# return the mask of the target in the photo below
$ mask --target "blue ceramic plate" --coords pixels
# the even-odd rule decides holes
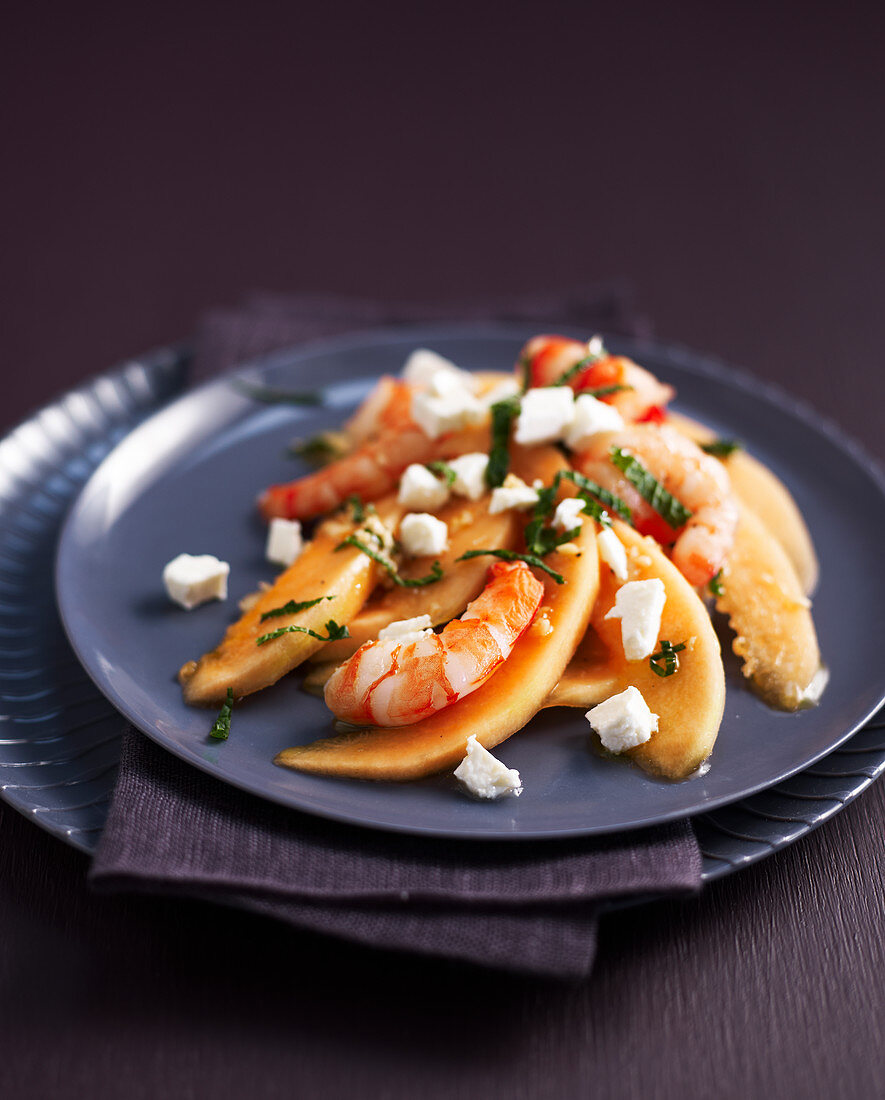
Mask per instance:
[[[175,674],[180,665],[214,645],[236,613],[236,600],[274,575],[263,559],[264,534],[252,503],[261,487],[304,472],[285,452],[290,439],[339,425],[381,372],[397,371],[413,346],[429,346],[469,369],[508,369],[529,331],[521,326],[444,327],[371,333],[273,357],[248,377],[279,389],[315,389],[323,396],[321,407],[268,406],[244,395],[229,379],[213,382],[176,401],[131,433],[97,469],[69,516],[60,545],[57,573],[59,607],[76,653],[103,693],[146,734],[186,761],[232,784],[284,804],[351,823],[417,833],[480,838],[535,838],[613,832],[705,812],[776,784],[827,754],[853,734],[876,709],[885,693],[881,665],[885,628],[880,616],[885,586],[872,533],[885,529],[885,491],[871,463],[817,419],[754,382],[683,353],[611,340],[613,350],[630,354],[678,388],[678,408],[730,436],[737,435],[790,486],[809,524],[820,556],[822,581],[815,599],[815,617],[832,680],[819,708],[792,715],[772,712],[746,689],[735,660],[727,655],[728,694],[724,719],[707,775],[678,784],[654,780],[629,764],[600,759],[588,749],[587,725],[578,711],[547,711],[499,749],[502,760],[521,771],[526,790],[520,799],[488,804],[465,799],[449,775],[405,785],[327,779],[276,768],[271,761],[279,749],[329,735],[329,716],[323,704],[301,692],[296,674],[236,709],[232,737],[222,744],[206,739],[213,715],[183,706]],[[186,613],[167,603],[160,578],[163,565],[181,551],[216,554],[231,563],[230,601]]]

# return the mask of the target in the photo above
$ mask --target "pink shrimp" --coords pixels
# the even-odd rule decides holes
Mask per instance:
[[[580,472],[622,497],[631,509],[635,526],[642,533],[654,537],[665,546],[673,543],[672,560],[691,584],[697,586],[707,584],[721,568],[732,546],[738,518],[738,511],[725,467],[691,441],[667,426],[644,424],[613,432],[598,433],[584,452],[573,457],[574,464]],[[637,458],[661,485],[693,513],[681,529],[673,529],[645,501],[610,460],[610,449],[614,445]]]
[[[259,507],[264,517],[307,518],[333,511],[354,493],[364,501],[374,500],[395,489],[400,476],[408,465],[456,455],[462,447],[468,450],[487,449],[488,429],[469,429],[433,440],[413,421],[411,410],[413,387],[400,380],[385,375],[346,426],[346,434],[355,447],[349,453],[314,473],[288,483],[270,486],[259,498]]]
[[[468,605],[461,618],[451,621],[439,635],[429,632],[413,640],[392,638],[368,642],[333,673],[325,688],[325,702],[337,717],[358,725],[397,726],[418,722],[479,688],[509,656],[517,639],[529,626],[541,602],[544,587],[523,562],[494,562],[489,571],[490,578],[482,593]]]
[[[663,410],[674,395],[673,388],[660,382],[655,376],[628,358],[606,354],[595,362],[588,365],[568,382],[576,392],[616,385],[629,386],[629,389],[603,396],[602,400],[615,406],[626,421],[656,420],[662,416]],[[560,336],[542,335],[530,339],[520,353],[518,364],[528,364],[530,386],[549,386],[588,354],[587,344]]]

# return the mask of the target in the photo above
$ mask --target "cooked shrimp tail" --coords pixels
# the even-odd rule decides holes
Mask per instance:
[[[631,509],[634,524],[641,533],[654,537],[665,546],[673,544],[672,561],[692,585],[699,586],[708,583],[722,567],[733,544],[738,518],[738,509],[726,471],[720,463],[678,432],[666,426],[645,424],[631,426],[622,431],[599,433],[593,437],[588,449],[574,457],[574,464],[583,473],[623,498]],[[617,447],[635,457],[663,487],[693,513],[680,529],[671,528],[642,498],[634,487],[610,461],[611,447]]]
[[[529,626],[541,602],[544,587],[524,562],[497,562],[490,567],[488,583],[481,594],[469,604],[460,619],[452,620],[439,635],[427,631],[415,640],[391,638],[366,643],[334,673],[325,686],[325,702],[337,717],[358,725],[399,726],[417,722],[476,690],[505,662],[518,638]]]
[[[601,399],[617,408],[626,421],[636,421],[658,417],[674,395],[673,388],[660,382],[655,376],[626,357],[604,354],[570,378],[568,384],[577,392],[618,386],[626,388],[604,395]],[[540,335],[529,340],[520,353],[517,366],[519,372],[527,370],[530,387],[550,386],[588,356],[588,344],[556,335]]]

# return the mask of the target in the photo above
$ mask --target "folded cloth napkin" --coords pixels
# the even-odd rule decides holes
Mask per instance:
[[[700,888],[701,855],[688,821],[613,837],[539,842],[464,842],[384,833],[327,821],[266,802],[224,784],[174,758],[133,729],[126,730],[115,795],[89,877],[95,888],[185,895],[243,907],[307,928],[378,947],[456,958],[491,967],[573,979],[589,974],[594,959],[598,913],[611,902],[653,894],[685,892]],[[620,292],[599,288],[477,307],[390,305],[328,297],[253,296],[242,309],[212,312],[201,325],[196,345],[196,375],[202,378],[286,344],[372,325],[450,318],[527,320],[547,329],[559,323],[635,335],[641,330]]]

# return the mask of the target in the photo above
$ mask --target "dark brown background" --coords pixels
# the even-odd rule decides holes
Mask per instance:
[[[473,4],[229,5],[28,5],[5,15],[0,41],[0,124],[6,161],[0,177],[0,353],[4,385],[0,423],[8,426],[67,386],[129,354],[187,335],[200,311],[256,288],[331,291],[419,299],[555,287],[614,277],[629,280],[661,337],[712,352],[782,384],[834,418],[881,456],[885,163],[882,7],[709,5]],[[808,840],[690,901],[627,912],[604,923],[599,964],[588,985],[573,989],[362,951],[198,904],[95,899],[82,886],[85,861],[5,808],[0,811],[0,1075],[4,1096],[419,1096],[871,1096],[881,1090],[884,795],[881,784]]]

